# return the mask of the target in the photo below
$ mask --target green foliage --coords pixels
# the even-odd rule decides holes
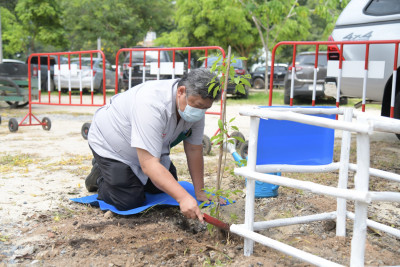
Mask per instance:
[[[219,55],[217,60],[215,60],[209,70],[217,75],[213,78],[207,91],[215,90],[213,92],[214,98],[219,91],[221,91],[224,86],[225,81],[224,76],[227,72],[227,63],[228,59],[223,57],[222,55]],[[251,87],[249,80],[251,79],[251,75],[249,74],[235,76],[235,71],[234,67],[230,64],[229,72],[229,76],[228,83],[235,84],[235,92],[239,92],[245,95],[245,86]],[[242,57],[235,58],[232,54],[230,61],[232,63],[236,63],[238,58],[239,59],[244,61],[248,58]],[[221,83],[216,83],[216,77],[221,77]],[[202,57],[198,60],[205,60],[207,57]]]
[[[168,46],[198,46],[213,45],[220,46],[226,49],[229,45],[238,53],[242,56],[248,57],[249,53],[259,44],[259,40],[257,30],[253,27],[251,18],[241,6],[240,3],[230,0],[200,0],[196,1],[178,0],[176,4],[175,24],[176,28],[172,31],[164,34],[156,40],[157,44]]]
[[[61,9],[58,1],[36,0],[19,0],[15,8],[15,10],[24,32],[24,37],[29,45],[32,53],[34,52],[36,43],[41,43],[42,45],[51,44],[57,47],[64,47],[66,43],[65,32],[61,19]]]
[[[18,22],[17,18],[13,12],[3,7],[0,7],[1,17],[2,32],[3,50],[3,58],[13,58],[16,53],[22,52],[27,45],[27,41],[25,37],[26,35],[21,24]]]
[[[114,62],[117,51],[121,48],[132,47],[144,39],[146,33],[150,30],[161,31],[170,29],[172,22],[170,19],[172,11],[172,4],[170,0],[105,0],[101,1],[93,0],[61,0],[64,11],[64,18],[70,44],[71,50],[82,50],[97,49],[97,39],[101,37],[102,49],[110,59]]]

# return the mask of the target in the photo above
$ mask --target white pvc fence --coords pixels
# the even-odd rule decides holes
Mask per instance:
[[[346,236],[346,219],[354,219],[350,266],[364,266],[364,258],[367,226],[374,228],[400,238],[400,230],[371,220],[367,219],[367,207],[373,201],[383,201],[400,202],[400,192],[375,192],[369,191],[369,176],[372,175],[400,183],[400,175],[381,170],[370,168],[370,135],[375,131],[394,133],[400,133],[400,121],[378,116],[369,116],[364,113],[354,111],[350,108],[332,108],[328,109],[318,108],[255,108],[241,109],[240,114],[246,116],[250,116],[250,129],[247,167],[236,168],[234,173],[247,178],[245,213],[245,224],[230,226],[231,231],[245,238],[244,247],[244,253],[247,257],[252,254],[254,242],[258,242],[309,263],[320,266],[342,266],[336,263],[311,254],[254,232],[268,228],[336,219],[336,236]],[[342,136],[340,162],[335,162],[325,165],[310,166],[277,164],[271,165],[256,165],[258,134],[260,118],[266,119],[285,120],[334,129],[343,131]],[[337,198],[337,211],[305,216],[259,222],[254,222],[255,180],[273,184],[305,190],[318,194],[330,196]],[[307,181],[302,181],[287,177],[265,174],[269,172],[330,172],[339,170],[338,187],[327,186]],[[349,163],[351,137],[351,133],[355,133],[357,137],[357,164]],[[341,120],[334,120],[320,117],[310,116],[310,114],[334,114],[343,115]],[[355,172],[354,189],[347,189],[349,171]],[[346,204],[348,200],[355,201],[355,213],[347,211]]]

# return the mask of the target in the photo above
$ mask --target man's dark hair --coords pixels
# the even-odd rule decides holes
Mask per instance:
[[[200,95],[203,99],[207,98],[212,99],[218,99],[220,93],[219,91],[215,98],[213,95],[214,88],[220,85],[218,77],[208,69],[204,68],[200,68],[198,69],[194,69],[187,73],[180,79],[178,83],[178,87],[181,86],[186,86],[186,91],[188,96],[196,96]],[[208,92],[209,87],[214,77],[215,77],[212,90]]]

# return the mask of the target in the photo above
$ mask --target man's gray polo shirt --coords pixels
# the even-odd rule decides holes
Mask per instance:
[[[171,161],[169,157],[170,145],[178,136],[181,132],[185,132],[192,128],[192,134],[185,141],[197,145],[201,145],[204,131],[204,118],[198,122],[192,123],[187,122],[181,119],[177,125],[176,104],[177,80],[160,80],[156,81],[151,81],[138,85],[123,93],[116,95],[111,98],[110,103],[96,111],[92,121],[88,136],[88,141],[91,148],[100,156],[117,160],[129,165],[133,171],[144,185],[147,181],[148,177],[141,170],[136,150],[137,147],[145,150],[155,157],[159,158],[161,163],[165,168],[169,169]]]

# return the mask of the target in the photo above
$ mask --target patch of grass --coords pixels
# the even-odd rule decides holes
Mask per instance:
[[[248,99],[232,98],[228,98],[227,103],[227,105],[258,105],[267,106],[269,103],[269,94],[266,94],[264,90],[259,92],[251,92],[248,97]],[[276,90],[273,92],[273,96],[272,101],[273,105],[283,105],[283,90]]]
[[[183,142],[173,147],[170,152],[172,154],[183,153],[184,151],[184,149]]]
[[[9,165],[0,165],[0,173],[10,173],[13,169],[13,167]],[[5,179],[4,176],[3,179]]]
[[[0,241],[3,242],[7,242],[9,239],[9,237],[0,233]]]
[[[227,105],[255,105],[268,106],[269,102],[269,93],[267,93],[263,90],[255,92],[250,92],[248,99],[234,98],[228,98]],[[275,106],[280,105],[284,105],[284,89],[279,88],[277,89],[275,88],[273,92],[272,99],[272,105]],[[334,99],[316,99],[316,106],[336,106],[336,100]],[[293,105],[300,105],[311,106],[311,96],[310,98],[300,99],[295,99]],[[363,99],[355,98],[348,98],[348,104],[339,106],[344,107],[354,107],[355,104],[359,103]],[[367,104],[365,109],[381,109],[381,104]]]
[[[91,116],[93,115],[93,113],[85,112],[75,112],[63,111],[59,110],[61,111],[56,111],[46,112],[46,114],[51,114],[66,115],[70,115],[75,117],[88,115]]]
[[[30,164],[34,162],[32,158],[32,155],[28,154],[23,154],[11,155],[7,154],[7,155],[0,157],[0,165],[5,165],[21,167],[25,167]]]
[[[56,163],[56,165],[79,165],[83,164],[83,161],[90,160],[92,159],[92,156],[90,155],[83,156],[79,155],[73,155],[72,157],[67,159],[63,159]]]
[[[91,166],[80,166],[82,167],[75,168],[68,170],[69,173],[79,176],[83,176],[88,175],[91,169]]]

